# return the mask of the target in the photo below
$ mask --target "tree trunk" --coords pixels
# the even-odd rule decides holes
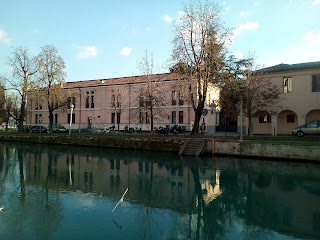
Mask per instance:
[[[249,117],[248,122],[249,120],[248,126],[249,124],[248,129],[248,135],[252,137],[253,135],[253,128],[252,121],[252,117]]]
[[[191,135],[197,135],[199,134],[199,130],[200,122],[202,114],[203,109],[203,105],[198,106],[195,112],[195,117],[191,133]]]
[[[196,109],[195,110],[195,119],[191,133],[191,135],[197,135],[199,133],[199,129],[200,123],[201,118],[204,107],[204,104],[201,100],[198,105]]]
[[[150,129],[151,133],[152,135],[154,132],[153,127],[154,123],[153,119],[154,120],[153,112],[153,108],[151,106],[150,113],[150,119],[151,131]]]
[[[25,98],[23,98],[22,101],[21,105],[20,116],[18,120],[18,131],[21,132],[23,131],[23,126],[25,115]]]
[[[50,134],[52,131],[53,117],[53,111],[50,107],[49,110],[49,130]]]

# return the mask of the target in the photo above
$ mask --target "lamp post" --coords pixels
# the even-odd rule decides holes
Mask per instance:
[[[40,130],[40,135],[42,131],[42,116],[39,116]]]
[[[243,98],[244,97],[240,96],[240,141],[244,140],[243,139]]]
[[[71,130],[72,122],[72,118],[74,106],[73,104],[70,104],[70,109],[71,109],[70,113],[70,117],[69,132],[69,137],[71,134]]]

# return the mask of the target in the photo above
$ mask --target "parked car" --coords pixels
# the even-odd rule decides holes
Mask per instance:
[[[295,136],[301,137],[305,135],[311,135],[320,134],[320,120],[315,120],[310,122],[309,122],[305,124],[293,129],[292,131],[292,135],[297,135]]]
[[[52,124],[52,132],[55,133],[66,133],[67,131],[67,130],[63,125],[59,124]]]
[[[130,127],[129,127],[126,125],[123,132],[126,133],[130,133],[130,134],[134,133],[134,128]]]
[[[32,126],[33,125],[24,125],[23,128],[24,132],[31,132]]]
[[[170,133],[178,134],[182,134],[186,132],[186,126],[175,125],[170,128]]]
[[[32,128],[30,130],[31,133],[47,133],[48,131],[48,129],[46,127],[42,126],[32,126]]]
[[[155,132],[159,134],[169,134],[169,130],[170,130],[168,125],[165,127],[159,126],[156,130],[155,128]]]

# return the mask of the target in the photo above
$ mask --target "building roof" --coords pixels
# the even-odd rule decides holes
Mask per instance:
[[[156,82],[157,81],[170,81],[177,80],[178,78],[178,74],[176,73],[164,73],[160,74],[145,75],[137,76],[133,76],[117,78],[102,79],[90,80],[71,82],[65,82],[63,86],[65,89],[78,88],[94,87],[103,86],[122,85],[127,84],[131,84],[144,83],[150,81]]]
[[[309,62],[293,64],[284,64],[284,63],[261,69],[260,68],[259,72],[270,72],[268,73],[277,72],[295,71],[302,70],[306,70],[320,68],[320,61],[316,61],[318,62]]]

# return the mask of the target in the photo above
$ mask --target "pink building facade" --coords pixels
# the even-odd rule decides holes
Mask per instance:
[[[156,94],[160,95],[162,99],[161,105],[154,108],[154,127],[170,125],[178,125],[185,126],[188,131],[191,131],[194,120],[194,111],[192,107],[185,99],[179,85],[179,76],[175,73],[165,73],[163,74],[158,74],[107,79],[90,80],[64,83],[63,90],[72,95],[71,102],[73,103],[72,116],[70,108],[60,108],[54,111],[53,123],[59,123],[69,129],[71,120],[71,130],[95,129],[100,130],[114,126],[119,130],[123,130],[125,126],[144,131],[150,131],[151,126],[150,121],[150,112],[141,110],[141,91],[147,87],[157,90]],[[211,103],[219,100],[219,92],[217,88],[211,85],[208,89],[207,101],[201,123],[205,122],[207,132],[214,132],[219,121],[219,114],[215,107]],[[27,111],[26,124],[48,126],[49,122],[49,113],[44,101],[40,104],[35,104],[36,99],[27,101]]]

